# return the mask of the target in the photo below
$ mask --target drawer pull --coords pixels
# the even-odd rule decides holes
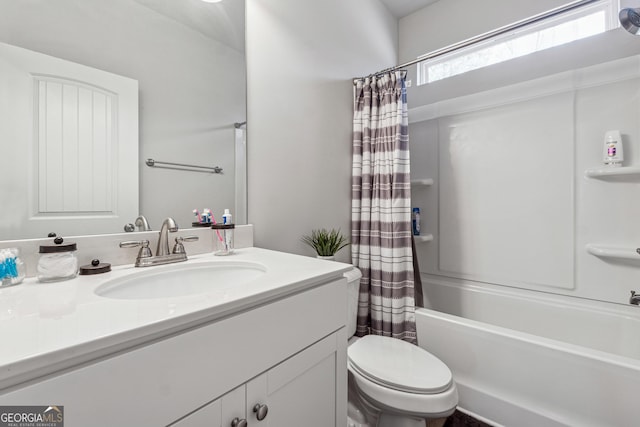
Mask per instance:
[[[267,417],[268,410],[268,406],[265,404],[261,404],[257,403],[253,408],[253,411],[256,415],[257,420],[261,421],[262,420]]]

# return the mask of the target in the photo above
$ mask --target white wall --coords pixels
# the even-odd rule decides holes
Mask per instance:
[[[397,22],[378,1],[362,0],[330,0],[315,2],[295,0],[247,0],[248,160],[249,222],[255,225],[255,246],[302,254],[313,255],[313,251],[300,242],[301,236],[317,228],[341,228],[346,235],[350,233],[350,195],[352,114],[352,79],[396,64]],[[350,251],[344,248],[338,255],[341,261],[350,261]]]
[[[182,228],[190,226],[193,208],[214,208],[215,215],[221,215],[224,208],[234,209],[234,122],[245,122],[245,78],[244,53],[228,47],[131,0],[60,0],[53,2],[0,0],[0,41],[40,52],[135,79],[139,81],[140,95],[140,212],[147,216],[153,228],[158,229],[163,218],[173,216]],[[157,160],[223,167],[225,174],[217,175],[148,168],[143,162],[150,157]],[[101,232],[96,230],[83,229],[79,234]]]
[[[640,229],[634,225],[640,212],[640,202],[636,196],[640,176],[606,180],[585,177],[585,171],[602,166],[602,146],[605,132],[616,129],[622,132],[626,167],[640,167],[640,127],[638,120],[640,112],[640,55],[442,102],[421,120],[410,124],[412,143],[412,173],[415,178],[435,178],[432,187],[413,189],[413,204],[423,209],[423,230],[435,236],[434,241],[418,246],[421,272],[443,276],[627,304],[630,290],[636,288],[640,256],[635,260],[596,257],[587,251],[587,245],[624,248],[632,256],[640,240]]]

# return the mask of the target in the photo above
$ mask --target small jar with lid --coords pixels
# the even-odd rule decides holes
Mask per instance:
[[[78,273],[78,268],[77,247],[75,243],[65,243],[61,237],[56,237],[53,241],[53,245],[41,245],[39,248],[39,257],[37,267],[37,279],[41,282],[49,282],[66,280],[71,279],[76,277]]]

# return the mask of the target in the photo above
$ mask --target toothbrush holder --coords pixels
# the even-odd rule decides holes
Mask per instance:
[[[215,224],[211,226],[213,232],[214,248],[214,255],[218,255],[223,256],[233,253],[234,249],[234,234],[235,224]]]

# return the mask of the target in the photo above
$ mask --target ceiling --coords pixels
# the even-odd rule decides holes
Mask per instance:
[[[187,26],[209,38],[216,40],[236,50],[244,52],[245,46],[245,32],[244,28],[245,14],[245,0],[225,0],[219,3],[207,3],[200,0],[134,0],[138,3],[164,16],[179,22]]]
[[[423,8],[428,5],[439,0],[380,0],[394,16],[398,19],[408,15],[418,10]]]
[[[133,0],[138,3],[164,16],[179,22],[199,32],[205,36],[218,41],[239,51],[243,52],[245,47],[245,34],[244,29],[245,13],[244,0],[225,0],[219,3],[207,3],[200,0]],[[380,0],[397,20],[408,15],[438,0]]]

